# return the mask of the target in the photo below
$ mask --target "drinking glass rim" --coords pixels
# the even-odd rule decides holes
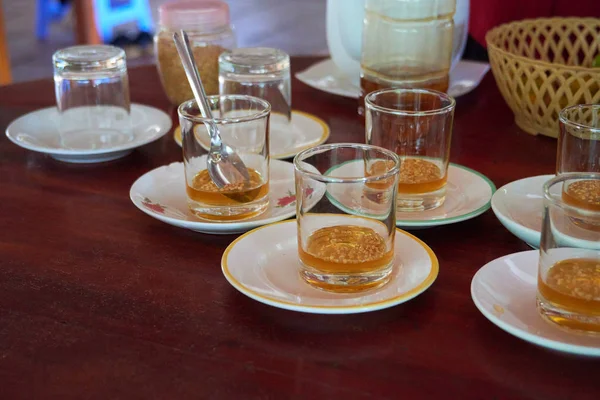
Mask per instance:
[[[428,89],[404,88],[384,88],[371,92],[365,96],[365,104],[370,108],[388,113],[402,115],[421,116],[434,115],[446,113],[455,108],[456,100],[452,97],[445,93],[439,91]],[[386,93],[393,93],[391,92],[402,93],[419,93],[423,94],[434,95],[450,102],[446,106],[431,110],[422,111],[408,110],[403,110],[385,107],[375,104],[371,99],[371,97]]]
[[[562,109],[559,113],[559,121],[564,124],[568,125],[573,126],[580,129],[585,129],[593,131],[600,132],[600,127],[595,127],[579,123],[572,120],[567,117],[567,113],[575,109],[592,108],[600,108],[600,104],[577,104],[579,105],[570,106]]]
[[[59,49],[52,54],[52,61],[55,74],[60,74],[65,72],[80,73],[82,74],[94,72],[99,73],[111,73],[117,71],[127,71],[126,58],[126,54],[124,50],[115,46],[104,44],[99,44],[95,45],[75,45]]]
[[[271,110],[271,105],[266,101],[258,97],[246,95],[231,95],[228,94],[224,95],[213,95],[207,96],[209,103],[213,103],[210,101],[216,99],[220,102],[222,98],[230,99],[247,100],[261,105],[261,106],[265,108],[244,116],[232,118],[213,118],[213,121],[218,124],[230,124],[254,121],[269,115]],[[179,104],[178,111],[179,116],[188,120],[199,123],[211,122],[211,119],[196,115],[190,114],[187,110],[192,105],[197,103],[195,99],[191,99]]]
[[[544,200],[549,202],[554,206],[581,214],[588,214],[600,216],[600,211],[585,209],[568,204],[561,199],[554,197],[550,194],[550,188],[558,183],[563,183],[568,180],[595,180],[600,181],[600,173],[588,172],[571,172],[558,175],[544,183],[543,188],[543,192]]]
[[[353,143],[338,143],[321,145],[303,150],[294,157],[293,162],[295,171],[309,177],[314,180],[324,183],[364,183],[372,181],[377,181],[389,178],[399,173],[400,169],[400,157],[395,153],[382,147],[365,144]],[[303,159],[307,158],[311,155],[318,154],[338,148],[359,148],[365,150],[376,150],[390,157],[394,162],[394,166],[389,170],[384,173],[377,175],[373,175],[362,177],[333,177],[313,172],[302,167],[300,163]]]
[[[289,70],[290,64],[290,56],[285,52],[277,48],[261,46],[256,47],[244,48],[239,48],[225,51],[218,56],[219,71],[228,73],[245,72],[252,75],[267,75],[282,72]],[[268,55],[276,58],[256,64],[256,58],[253,58],[249,61],[241,61],[242,55],[239,53],[245,52],[245,56],[259,57],[255,55],[259,51],[267,51]],[[236,68],[242,70],[244,71],[236,71]]]

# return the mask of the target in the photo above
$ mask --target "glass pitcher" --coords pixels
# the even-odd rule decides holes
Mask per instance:
[[[361,59],[361,95],[359,112],[364,113],[364,98],[368,93],[385,88],[413,88],[430,89],[446,93],[449,85],[449,73],[452,62],[454,27],[453,19],[456,9],[456,0],[366,0]]]

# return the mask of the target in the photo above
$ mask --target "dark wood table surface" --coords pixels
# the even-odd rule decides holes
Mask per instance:
[[[211,236],[169,226],[140,212],[129,200],[129,188],[136,178],[152,169],[181,159],[181,151],[170,134],[118,161],[94,165],[67,164],[13,145],[4,135],[0,140],[0,398],[96,398],[100,399],[201,398],[230,399],[369,398],[600,399],[600,361],[552,352],[526,343],[497,328],[476,309],[470,297],[470,282],[477,269],[497,257],[530,249],[501,226],[491,210],[468,222],[412,232],[431,246],[440,260],[440,274],[431,289],[405,304],[372,313],[349,315],[312,315],[276,309],[251,300],[231,287],[221,274],[220,261],[223,251],[236,235]],[[556,140],[531,136],[518,129],[489,72],[478,88],[457,100],[451,160],[486,174],[498,187],[519,178],[554,172]],[[293,108],[321,116],[331,127],[330,142],[364,142],[364,126],[356,111],[357,101],[317,91],[293,79]],[[2,130],[19,115],[54,104],[53,82],[46,80],[0,87],[0,126]],[[132,101],[158,107],[175,115],[162,91],[154,66],[130,70]],[[311,65],[317,58],[293,58],[293,73]]]

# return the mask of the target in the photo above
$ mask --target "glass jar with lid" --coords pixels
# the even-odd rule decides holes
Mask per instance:
[[[172,37],[174,33],[182,29],[186,31],[189,37],[192,49],[207,95],[219,94],[218,72],[219,74],[218,57],[223,51],[232,49],[236,47],[236,39],[231,25],[228,5],[224,2],[219,0],[175,0],[161,5],[158,10],[159,14],[159,28],[154,38],[158,69],[163,87],[170,102],[176,106],[194,97],[190,88]]]

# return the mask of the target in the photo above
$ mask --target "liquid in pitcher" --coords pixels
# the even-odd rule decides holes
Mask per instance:
[[[449,86],[449,71],[451,66],[454,30],[453,19],[456,7],[456,0],[419,0],[407,2],[400,2],[396,0],[366,0],[361,59],[361,96],[359,100],[359,113],[364,114],[364,96],[376,90],[390,88],[409,88],[430,89],[446,93]]]
[[[442,92],[447,92],[449,85],[449,69],[436,70],[432,68],[418,67],[408,67],[404,68],[398,67],[393,67],[381,68],[375,67],[372,69],[363,66],[360,80],[361,88],[361,92],[359,104],[364,104],[364,97],[371,92],[387,88],[414,88],[434,90]]]

